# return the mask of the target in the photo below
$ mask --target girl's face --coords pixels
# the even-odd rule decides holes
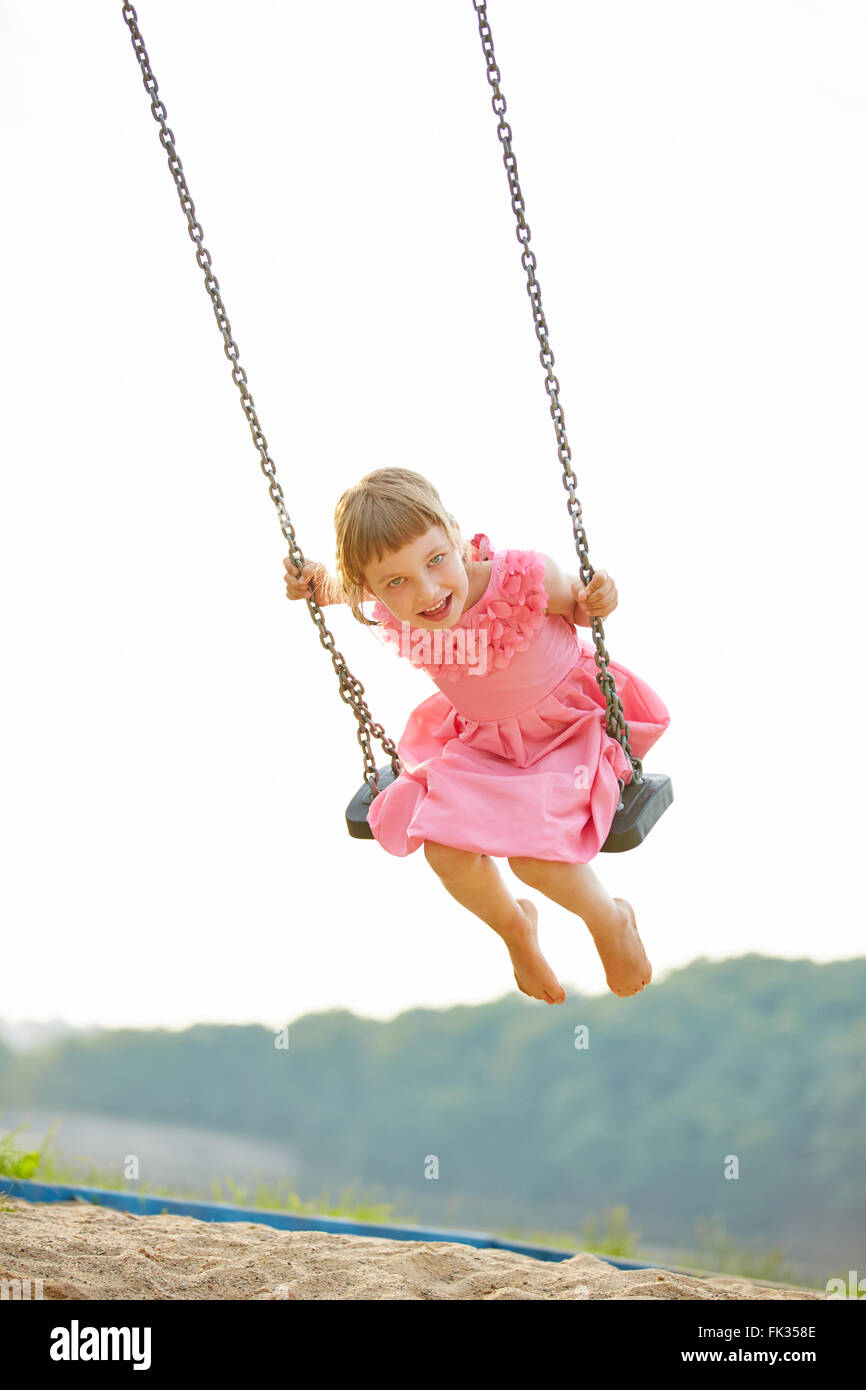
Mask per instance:
[[[378,562],[369,562],[364,579],[374,596],[382,601],[396,618],[413,626],[435,629],[449,627],[459,618],[466,604],[469,591],[469,578],[459,551],[451,543],[441,526],[437,525],[396,552],[391,552]],[[444,598],[444,605],[437,607]]]

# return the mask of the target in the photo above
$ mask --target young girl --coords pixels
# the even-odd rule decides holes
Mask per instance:
[[[408,469],[386,468],[369,473],[340,497],[335,514],[338,579],[312,560],[301,571],[285,558],[287,596],[296,600],[313,594],[320,605],[345,601],[358,621],[375,627],[397,652],[428,673],[439,689],[412,712],[397,746],[403,771],[372,800],[367,819],[374,837],[391,855],[404,856],[420,848],[450,895],[504,938],[520,991],[551,1004],[563,1003],[566,993],[538,947],[536,908],[528,898],[511,898],[492,856],[506,857],[517,878],[582,918],[594,939],[611,990],[620,997],[637,994],[653,975],[628,901],[610,897],[589,866],[608,834],[619,799],[618,777],[630,782],[634,770],[619,742],[606,734],[605,698],[597,682],[594,646],[582,647],[574,628],[610,614],[618,603],[614,580],[600,570],[586,587],[545,554],[523,549],[495,550],[482,532],[467,542],[430,481]],[[622,703],[633,755],[641,760],[671,722],[667,708],[643,680],[615,661],[607,661]],[[372,624],[360,607],[372,598]]]

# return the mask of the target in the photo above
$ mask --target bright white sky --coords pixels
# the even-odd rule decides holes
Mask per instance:
[[[347,835],[343,811],[363,772],[354,722],[305,604],[286,602],[282,561],[286,547],[224,354],[119,5],[0,2],[0,82],[14,131],[2,144],[3,410],[0,503],[3,923],[0,1017],[175,1028],[200,1020],[283,1022],[335,1006],[386,1019],[407,1008],[484,1002],[516,989],[503,943],[447,895],[419,852],[403,860]],[[676,802],[640,849],[594,863],[607,888],[632,901],[657,980],[701,954],[717,960],[751,951],[825,961],[860,954],[862,587],[857,552],[864,529],[866,18],[861,4],[755,0],[561,3],[490,0],[490,15],[593,563],[615,576],[621,605],[605,626],[608,651],[659,690],[673,719],[645,765],[672,775]],[[432,5],[141,0],[137,13],[302,551],[334,567],[333,508],[342,489],[376,466],[404,464],[429,475],[466,533],[549,552],[574,573],[576,557],[475,15],[469,0]],[[337,608],[325,610],[336,641],[392,738],[434,686]],[[585,925],[537,895],[544,951],[568,990],[608,993]]]

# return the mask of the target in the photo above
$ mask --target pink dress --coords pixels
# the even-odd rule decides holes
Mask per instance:
[[[574,626],[562,615],[548,615],[544,556],[532,550],[493,551],[481,532],[472,538],[472,558],[493,560],[486,592],[448,629],[430,630],[401,622],[377,599],[370,615],[381,622],[381,638],[430,675],[439,689],[412,711],[397,747],[403,770],[371,803],[367,819],[374,838],[391,854],[405,857],[427,840],[499,857],[518,856],[577,863],[591,861],[605,841],[619,800],[618,776],[630,782],[633,768],[620,744],[605,732],[605,697],[597,681],[594,642],[581,643]],[[610,660],[634,755],[641,760],[671,722],[669,712],[657,694],[627,667]]]

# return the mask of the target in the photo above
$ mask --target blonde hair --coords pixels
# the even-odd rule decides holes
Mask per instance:
[[[360,605],[368,594],[363,572],[372,559],[379,562],[388,554],[398,550],[436,525],[441,526],[451,543],[460,551],[464,565],[468,565],[470,545],[457,531],[454,518],[445,508],[435,487],[419,473],[404,468],[382,468],[369,473],[340,496],[334,515],[337,544],[336,559],[344,600],[357,620],[367,626],[378,625],[365,616]]]

